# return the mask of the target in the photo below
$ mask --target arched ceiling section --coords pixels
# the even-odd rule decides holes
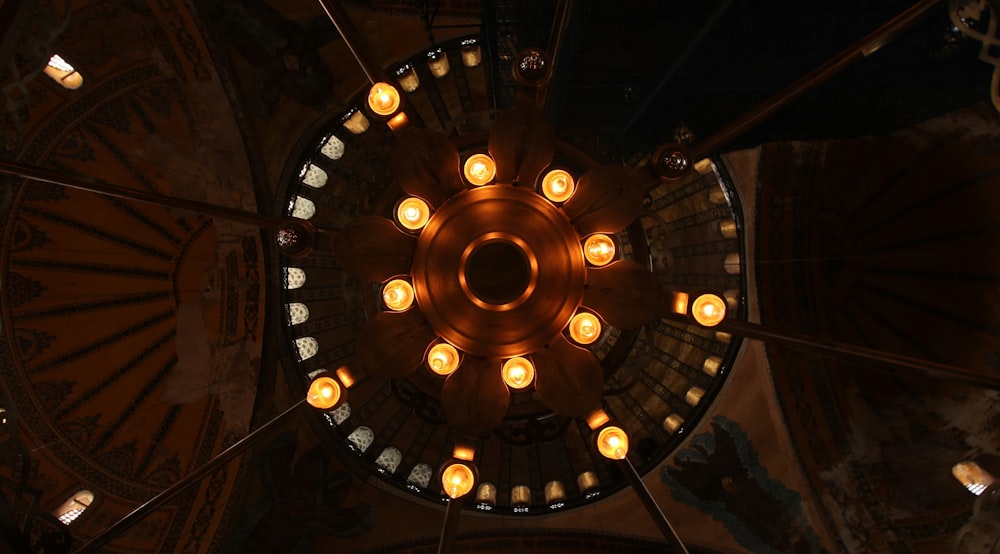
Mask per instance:
[[[994,220],[1000,160],[995,151],[997,114],[989,106],[976,106],[885,137],[817,143],[778,143],[763,147],[760,164],[760,234],[758,271],[764,323],[842,341],[968,368],[984,375],[1000,375],[996,248],[1000,240]],[[823,495],[826,512],[848,549],[877,544],[879,549],[950,548],[950,540],[971,515],[969,496],[949,474],[952,464],[975,458],[996,472],[998,392],[918,377],[908,370],[808,356],[778,348],[769,348],[779,393],[793,437],[816,490]],[[800,308],[793,312],[783,308],[792,296]],[[850,517],[841,510],[845,502],[857,507]]]
[[[54,186],[5,178],[3,274],[3,381],[11,412],[32,452],[34,486],[41,490],[40,510],[52,510],[81,485],[95,492],[94,504],[72,528],[77,541],[92,535],[204,463],[249,428],[263,341],[263,251],[257,230],[203,216]],[[183,4],[127,4],[76,2],[59,51],[84,75],[84,87],[68,91],[43,76],[29,82],[21,145],[5,155],[17,161],[147,191],[255,210],[253,179],[238,125],[239,115],[217,73],[189,9]],[[209,545],[237,478],[235,464],[215,474],[212,487],[188,492],[173,506],[153,513],[145,525],[116,541],[111,550],[158,552]]]

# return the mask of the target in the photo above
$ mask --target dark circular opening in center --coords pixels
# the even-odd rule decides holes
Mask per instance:
[[[482,301],[490,304],[501,305],[516,301],[524,292],[530,283],[531,271],[529,261],[523,250],[513,243],[503,240],[498,240],[485,243],[474,250],[469,256],[465,269],[466,281],[471,292]]]

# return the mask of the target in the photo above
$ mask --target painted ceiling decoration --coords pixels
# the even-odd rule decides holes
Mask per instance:
[[[572,3],[434,1],[223,0],[3,2],[0,6],[4,107],[2,160],[173,201],[159,205],[12,177],[0,177],[0,313],[5,340],[0,346],[0,550],[19,552],[171,552],[426,552],[438,545],[489,552],[989,552],[997,545],[996,484],[966,490],[950,472],[962,460],[1000,476],[1000,419],[996,243],[997,117],[994,66],[995,16],[988,2],[860,2],[818,8],[791,2],[753,7],[725,0],[696,3]],[[726,124],[904,10],[915,15],[912,29],[865,51],[864,59],[741,137]],[[732,329],[855,345],[965,372],[954,379],[933,379],[877,359],[831,357]],[[689,301],[704,291],[717,295],[727,328],[696,326]],[[463,504],[450,499],[441,474],[449,463],[468,463],[474,484]],[[618,426],[627,433],[626,464],[601,455],[600,425]],[[301,408],[319,376],[344,390],[329,410]],[[570,333],[576,313],[595,317],[594,341]],[[670,539],[643,498],[669,517],[679,539]],[[23,515],[34,523],[26,534],[7,531]],[[340,27],[330,8],[344,11],[356,28]],[[186,211],[180,198],[220,210]]]

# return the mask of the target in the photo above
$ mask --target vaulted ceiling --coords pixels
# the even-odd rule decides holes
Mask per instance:
[[[364,318],[360,285],[343,280],[331,255],[304,260],[308,286],[285,292],[285,264],[267,231],[203,216],[5,177],[0,200],[3,218],[1,404],[15,418],[3,437],[27,448],[29,482],[43,510],[52,510],[81,487],[95,491],[95,504],[69,528],[76,541],[88,539],[300,398],[308,365],[297,358],[293,338],[311,333],[327,345],[350,341]],[[994,377],[1000,373],[997,200],[999,119],[989,100],[992,67],[978,59],[979,44],[956,32],[943,5],[916,28],[818,88],[714,158],[722,183],[699,178],[658,188],[642,221],[663,281],[738,290],[745,316],[766,325],[969,368]],[[4,158],[145,190],[273,215],[286,215],[302,184],[298,173],[316,145],[357,101],[366,79],[317,2],[309,0],[77,1],[39,3],[17,22],[22,44],[5,79]],[[1000,399],[997,392],[744,340],[713,403],[702,407],[700,424],[674,435],[660,428],[667,411],[639,378],[616,400],[638,423],[647,414],[673,455],[642,460],[647,485],[693,552],[951,552],[956,533],[971,518],[974,499],[949,476],[951,464],[971,457],[1000,476]],[[564,141],[600,161],[641,165],[656,146],[688,134],[696,142],[907,7],[907,2],[768,3],[716,0],[704,2],[574,2],[548,110]],[[358,455],[317,415],[303,412],[245,455],[220,469],[111,543],[110,552],[424,552],[433,548],[444,515],[439,503],[406,497],[373,471],[377,449]],[[476,551],[655,552],[665,547],[633,494],[625,489],[584,507],[527,517],[466,513],[459,531]],[[347,138],[347,153],[315,201],[318,217],[337,224],[395,198],[386,161],[393,137],[374,125],[366,134]],[[451,80],[426,79],[411,100],[425,125],[458,138],[489,126],[491,61],[467,70],[454,60]],[[440,1],[433,33],[437,43],[479,33],[484,8],[498,14],[500,44],[545,46],[554,14],[544,3]],[[430,47],[419,9],[413,2],[376,0],[344,3],[377,61],[392,69]],[[381,388],[368,383],[351,408],[380,423],[378,446],[445,443],[404,404],[386,404]],[[642,376],[681,387],[667,360],[649,361],[659,345],[681,344],[677,368],[717,348],[689,329],[662,323],[634,341],[646,355]],[[49,47],[79,69],[85,85],[68,91],[39,72]],[[308,302],[311,328],[290,326],[284,303]],[[507,455],[557,456],[565,444],[543,440]],[[740,223],[738,239],[716,233],[735,211]]]

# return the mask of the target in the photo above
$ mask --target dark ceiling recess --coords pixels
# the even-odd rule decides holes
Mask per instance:
[[[675,126],[687,124],[698,138],[706,136],[908,8],[913,3],[901,0],[874,3],[857,0],[842,2],[755,2],[715,0],[703,2],[584,2],[575,13],[570,41],[572,58],[562,75],[555,117],[558,127],[596,133],[601,140],[627,153],[642,150],[672,134]],[[881,133],[904,127],[988,96],[991,68],[977,59],[979,44],[961,36],[952,26],[943,5],[910,32],[810,92],[732,147],[782,140],[858,136]]]

